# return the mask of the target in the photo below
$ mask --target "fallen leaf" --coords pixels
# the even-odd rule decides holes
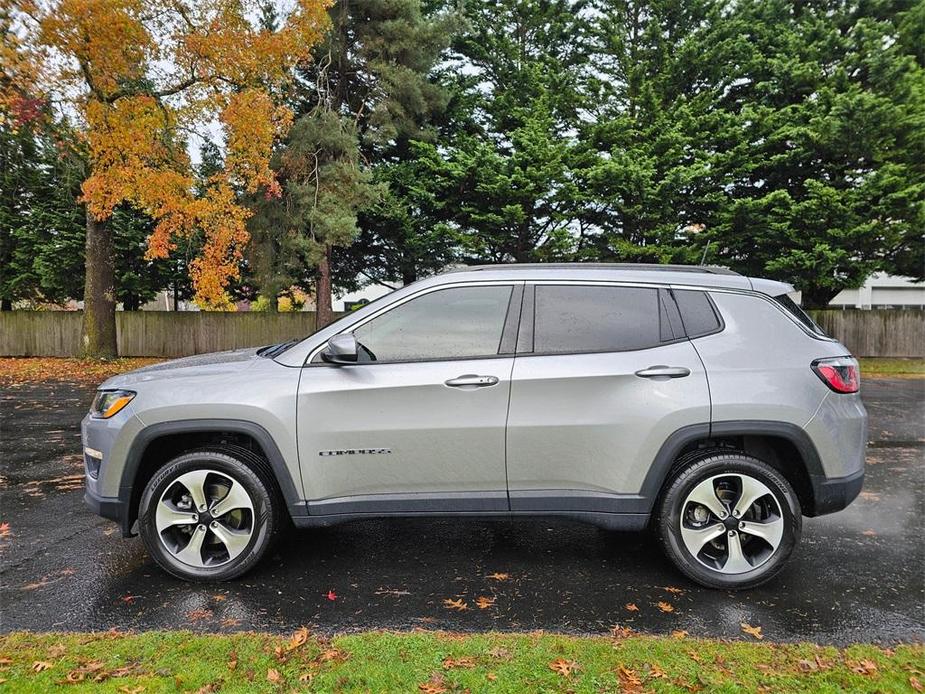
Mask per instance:
[[[35,661],[32,665],[32,670],[37,673],[51,668],[53,665],[52,663],[45,661]]]
[[[232,618],[225,618],[221,620],[221,626],[224,628],[230,628],[235,627],[240,625],[240,619]]]
[[[815,661],[811,661],[806,659],[800,659],[798,662],[798,668],[804,673],[808,672],[812,672],[818,670],[818,666]]]
[[[677,587],[672,586],[668,586],[663,589],[669,592],[675,594],[681,594],[685,591],[684,590]]]
[[[145,691],[145,686],[139,686],[133,687],[126,685],[119,688],[119,691],[125,694],[140,694]]]
[[[635,612],[639,611],[639,610],[638,606],[634,603],[628,603],[625,605],[625,609],[631,612]]]
[[[688,636],[688,632],[685,630],[674,630],[671,634],[672,637],[678,639],[683,639]]]
[[[338,597],[334,591],[335,590],[329,590],[326,595],[327,600],[331,601],[335,601]]]
[[[213,614],[212,610],[202,609],[196,609],[186,613],[186,617],[191,621],[196,622],[211,618]]]
[[[275,683],[280,683],[283,679],[279,671],[274,668],[270,668],[267,672],[266,678],[268,682]]]
[[[578,665],[573,661],[558,658],[558,659],[551,661],[548,665],[549,668],[561,676],[568,677],[574,672]]]
[[[488,579],[499,581],[505,581],[509,579],[509,573],[501,573],[497,572],[487,576]]]
[[[228,596],[221,594],[216,594],[212,596],[212,599],[217,602],[222,602],[226,600]]]
[[[446,599],[443,601],[445,608],[460,611],[468,610],[468,606],[464,600],[460,599],[452,600],[454,599]]]
[[[0,523],[0,538],[4,539],[8,537],[11,533],[11,528],[9,522]]]
[[[617,673],[620,681],[621,691],[628,692],[637,692],[641,690],[642,682],[633,669],[629,669],[622,665],[619,665]]]
[[[674,611],[674,607],[670,603],[662,601],[659,601],[657,604],[658,609],[666,613],[670,613]]]
[[[86,677],[87,673],[82,670],[71,670],[66,676],[66,681],[69,683],[75,683],[83,681]]]
[[[497,679],[497,675],[491,672],[490,672],[486,674],[486,679],[489,681],[496,681]]]
[[[232,651],[229,659],[227,664],[227,668],[232,671],[236,670],[238,663],[238,656],[236,651]]]
[[[472,668],[476,666],[474,659],[470,657],[465,657],[455,658],[447,657],[442,661],[443,669],[464,668]]]
[[[630,637],[634,633],[632,629],[624,626],[615,625],[611,628],[610,633],[611,637],[617,639],[622,639]]]
[[[920,692],[925,691],[925,686],[914,676],[910,676],[909,681],[910,685],[915,691]]]
[[[490,598],[486,596],[480,596],[476,599],[476,603],[479,609],[487,609],[493,606],[495,602],[496,598],[492,597]]]
[[[292,635],[288,643],[287,648],[288,651],[293,651],[306,643],[309,635],[309,630],[303,626]]]
[[[314,673],[307,672],[300,675],[299,680],[300,683],[311,683],[314,677]]]
[[[851,670],[859,674],[866,675],[873,675],[877,670],[877,665],[873,661],[865,659],[855,663],[848,662]]]
[[[763,640],[762,629],[760,626],[752,626],[745,623],[741,623],[740,625],[742,632],[752,636],[759,640]]]
[[[120,601],[127,604],[134,604],[135,600],[142,596],[136,595],[127,595],[120,597]]]
[[[507,649],[503,647],[494,647],[487,652],[493,658],[504,660],[510,660],[512,656],[511,652]]]
[[[4,667],[5,666],[10,665],[14,662],[11,658],[5,657],[0,657],[0,667]]]
[[[657,679],[667,678],[667,674],[656,664],[649,664],[649,671],[647,677]]]
[[[870,529],[867,530],[863,531],[862,535],[870,537],[878,536],[877,535],[876,531]]]
[[[418,685],[418,689],[426,694],[442,694],[447,691],[444,678],[442,673],[436,672],[431,675],[428,681]]]

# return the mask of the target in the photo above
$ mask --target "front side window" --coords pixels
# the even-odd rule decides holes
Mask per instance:
[[[604,286],[540,285],[535,288],[534,353],[569,353],[623,351],[649,348],[663,343],[665,330],[660,326],[661,315],[658,289]]]
[[[353,331],[360,348],[360,361],[410,361],[452,359],[492,356],[498,353],[512,291],[512,286],[461,287],[437,290],[411,300],[371,320]]]

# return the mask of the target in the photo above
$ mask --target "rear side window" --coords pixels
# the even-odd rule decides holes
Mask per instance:
[[[678,306],[685,329],[689,338],[695,338],[719,331],[722,327],[722,323],[715,309],[706,292],[693,290],[672,290]]]
[[[773,298],[780,305],[799,322],[808,329],[815,334],[824,337],[828,337],[821,327],[817,325],[807,313],[787,294],[782,294]]]
[[[674,337],[670,326],[661,327],[664,317],[657,289],[601,286],[553,285],[538,285],[535,289],[534,339],[533,352],[538,353],[569,353],[623,351],[649,348],[661,344],[664,335]]]

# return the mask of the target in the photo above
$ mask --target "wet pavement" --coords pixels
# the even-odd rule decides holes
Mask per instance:
[[[83,505],[78,423],[92,398],[92,387],[37,383],[2,389],[0,403],[0,631],[180,628],[210,631],[243,630],[287,631],[304,624],[324,633],[361,629],[544,630],[581,633],[607,632],[615,623],[653,634],[684,630],[691,635],[742,638],[741,624],[760,625],[767,640],[805,640],[823,643],[923,641],[925,630],[925,380],[865,381],[863,395],[871,415],[871,445],[864,493],[849,509],[835,515],[805,520],[803,540],[783,573],[768,585],[743,593],[706,590],[688,582],[669,565],[647,534],[614,534],[569,521],[371,520],[326,529],[290,533],[257,570],[230,584],[195,586],[170,577],[149,561],[138,538],[123,540],[114,524],[92,515]],[[463,600],[467,610],[451,609],[444,600]]]

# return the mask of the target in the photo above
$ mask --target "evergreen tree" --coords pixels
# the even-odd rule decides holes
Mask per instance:
[[[582,198],[575,176],[578,152],[576,137],[585,107],[588,62],[585,3],[562,0],[528,3],[504,0],[497,3],[472,3],[466,10],[467,30],[453,43],[457,65],[455,128],[444,141],[423,148],[421,184],[429,186],[429,194],[440,201],[438,210],[457,238],[466,262],[551,260],[570,257],[579,251],[579,211]]]
[[[394,254],[367,257],[364,247],[356,246],[357,255],[343,250],[336,258],[345,270],[338,272],[332,265],[334,248],[348,248],[360,232],[358,216],[363,215],[366,241],[384,248],[397,248],[399,258],[410,249],[421,255],[433,255],[420,249],[418,230],[394,221],[417,214],[413,197],[407,196],[400,184],[388,193],[391,181],[400,182],[416,141],[432,139],[431,117],[445,106],[444,91],[427,76],[448,40],[455,21],[449,12],[425,16],[419,0],[370,0],[366,2],[338,1],[330,9],[332,28],[325,41],[315,49],[313,62],[302,71],[300,88],[296,92],[298,118],[292,135],[277,158],[280,172],[290,183],[284,215],[290,223],[301,219],[301,225],[284,225],[270,205],[258,204],[254,226],[266,230],[265,236],[272,241],[272,252],[260,273],[271,292],[291,279],[301,281],[297,268],[306,260],[316,276],[316,299],[319,326],[331,320],[331,289],[335,272],[349,286],[357,272],[391,275],[395,270]]]
[[[825,306],[842,288],[859,286],[875,269],[923,277],[925,212],[925,75],[922,58],[922,4],[901,0],[878,3],[793,3],[782,0],[751,0],[737,4],[731,16],[712,35],[725,47],[722,56],[728,86],[721,101],[722,110],[736,118],[735,128],[718,139],[710,132],[712,144],[719,152],[723,196],[707,225],[718,258],[747,273],[786,279],[802,290],[806,306]]]

